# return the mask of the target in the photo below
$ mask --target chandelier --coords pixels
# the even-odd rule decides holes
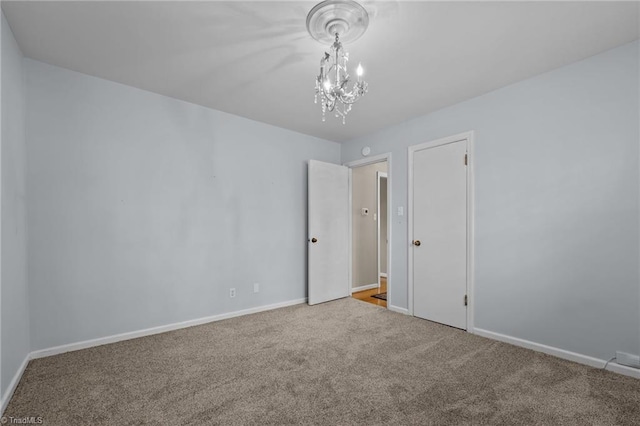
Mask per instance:
[[[320,99],[322,110],[322,121],[325,121],[326,112],[332,113],[345,124],[347,114],[351,111],[352,105],[366,93],[369,85],[362,79],[363,69],[360,63],[356,69],[356,79],[350,87],[351,77],[348,71],[349,54],[344,50],[341,40],[347,42],[355,41],[364,33],[368,25],[368,15],[365,9],[355,1],[349,0],[326,0],[314,7],[307,16],[307,28],[309,33],[314,39],[326,44],[331,43],[330,52],[325,52],[320,62],[320,72],[316,78],[315,95],[315,103]]]

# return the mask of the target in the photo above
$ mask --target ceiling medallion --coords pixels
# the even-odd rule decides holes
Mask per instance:
[[[320,62],[320,72],[316,79],[315,103],[319,96],[322,106],[322,121],[325,121],[325,112],[334,113],[336,118],[342,118],[343,124],[354,103],[368,91],[368,84],[362,79],[363,69],[360,63],[356,70],[357,80],[349,91],[350,76],[347,70],[349,55],[342,47],[342,42],[351,42],[356,40],[366,31],[369,21],[368,13],[361,5],[352,0],[327,0],[318,4],[309,12],[306,22],[308,32],[316,40],[325,44],[331,43],[330,52],[325,52]]]

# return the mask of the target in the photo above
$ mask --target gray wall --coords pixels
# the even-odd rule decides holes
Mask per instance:
[[[28,179],[29,260],[32,346],[33,350],[306,297],[306,172],[308,159],[339,163],[340,145],[30,60],[25,60],[27,75]],[[230,287],[237,288],[237,298],[229,299]],[[260,293],[252,293],[255,282],[261,283]]]
[[[379,218],[379,225],[380,252],[379,254],[380,272],[386,274],[387,272],[387,230],[388,229],[387,224],[387,186],[388,178],[380,178],[380,187]]]
[[[4,397],[7,388],[30,350],[29,345],[29,332],[27,290],[26,244],[27,237],[25,196],[26,182],[25,158],[26,154],[25,131],[25,106],[23,76],[23,58],[3,14],[1,29],[2,71],[2,98],[1,183],[1,290],[2,294],[0,314],[1,330],[1,390]]]
[[[353,264],[352,271],[352,287],[356,287],[378,283],[377,270],[377,221],[373,219],[377,208],[377,172],[387,172],[387,162],[382,162],[352,169],[352,251],[352,260]],[[369,209],[369,216],[363,216],[360,210],[365,207]]]
[[[359,159],[361,147],[370,146],[373,154],[393,152],[393,212],[400,206],[407,207],[407,146],[475,129],[475,181],[476,185],[475,226],[476,327],[604,359],[611,357],[617,349],[638,354],[638,281],[638,166],[639,116],[638,93],[638,46],[636,42],[387,129],[342,145],[342,162]],[[393,215],[391,305],[407,307],[407,216]]]

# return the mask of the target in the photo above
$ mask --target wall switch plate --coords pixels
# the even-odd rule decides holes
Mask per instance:
[[[236,296],[236,289],[234,288],[230,288],[229,295],[230,298],[235,298]]]
[[[616,363],[627,366],[640,369],[640,356],[622,352],[616,351]]]
[[[258,283],[254,283],[254,287],[253,289],[254,293],[258,293],[260,290],[260,284]]]

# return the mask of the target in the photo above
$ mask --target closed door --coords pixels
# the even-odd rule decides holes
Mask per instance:
[[[467,256],[467,176],[466,163],[467,141],[463,140],[417,151],[413,155],[413,210],[412,214],[413,226],[413,311],[415,316],[466,330]]]
[[[343,166],[311,160],[308,169],[308,303],[311,305],[350,296],[349,270],[349,169]]]

